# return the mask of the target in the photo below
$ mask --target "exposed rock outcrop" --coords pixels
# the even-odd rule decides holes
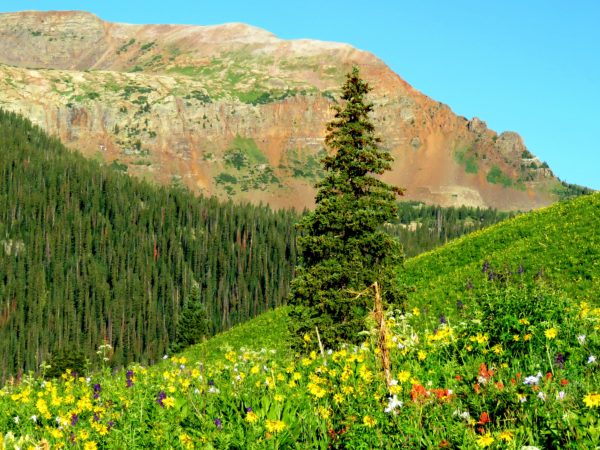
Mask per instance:
[[[385,176],[386,180],[407,188],[407,198],[446,205],[490,206],[503,209],[531,209],[554,201],[551,189],[559,181],[530,154],[517,134],[506,132],[498,135],[477,118],[470,121],[455,115],[450,108],[418,92],[373,55],[343,44],[307,40],[285,41],[264,30],[242,24],[207,26],[113,24],[83,12],[25,12],[0,15],[0,107],[20,112],[83,153],[112,162],[138,176],[164,183],[181,182],[198,192],[254,202],[266,202],[275,207],[311,207],[315,182],[321,175],[318,161],[324,150],[325,125],[332,117],[339,87],[351,65],[360,65],[363,77],[373,86],[374,121],[383,144],[395,157],[393,170]]]

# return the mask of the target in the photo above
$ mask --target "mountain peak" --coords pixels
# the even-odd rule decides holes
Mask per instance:
[[[339,100],[339,89],[351,67],[358,64],[364,77],[373,88],[374,122],[384,145],[395,157],[393,171],[386,175],[387,181],[407,188],[407,198],[445,205],[492,206],[501,209],[528,209],[548,204],[557,197],[551,192],[560,184],[549,169],[531,154],[516,133],[495,133],[480,119],[469,120],[455,115],[450,108],[420,93],[399,77],[376,56],[343,43],[324,42],[308,39],[284,40],[263,29],[241,23],[202,26],[186,25],[137,25],[105,22],[93,14],[79,11],[31,12],[0,14],[0,64],[8,65],[0,68],[0,105],[24,114],[71,146],[110,162],[117,161],[131,173],[166,183],[179,180],[195,191],[252,202],[265,202],[277,207],[312,206],[315,182],[321,177],[318,161],[323,153],[326,124],[333,117],[332,105]]]

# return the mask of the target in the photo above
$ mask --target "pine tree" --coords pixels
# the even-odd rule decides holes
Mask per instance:
[[[371,88],[360,77],[358,68],[354,67],[342,88],[343,105],[335,105],[335,118],[328,125],[325,142],[332,153],[321,160],[327,176],[317,184],[316,209],[301,220],[298,225],[300,235],[297,239],[299,255],[299,266],[291,287],[289,303],[293,305],[291,327],[296,336],[314,335],[316,326],[324,344],[331,348],[341,340],[356,343],[360,340],[359,333],[365,329],[364,320],[372,303],[372,293],[356,296],[377,281],[381,286],[385,302],[399,304],[403,298],[395,280],[395,271],[402,258],[402,248],[398,240],[384,231],[385,224],[395,221],[397,213],[396,196],[402,194],[402,189],[386,184],[377,177],[391,168],[392,156],[379,146],[380,141],[375,135],[374,126],[368,117],[374,107],[364,99]]]
[[[178,352],[191,345],[201,342],[208,334],[208,326],[209,324],[206,310],[200,299],[200,289],[196,282],[192,287],[190,296],[185,303],[180,317],[177,324],[176,340],[171,347],[171,352]]]

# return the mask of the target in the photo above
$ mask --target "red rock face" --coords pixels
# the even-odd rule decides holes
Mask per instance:
[[[418,92],[370,53],[359,51],[348,45],[305,40],[286,42],[263,30],[240,24],[204,27],[176,25],[132,25],[107,23],[88,13],[74,12],[0,14],[0,75],[0,107],[20,112],[86,155],[126,164],[130,173],[162,183],[182,183],[197,192],[282,207],[304,208],[313,206],[314,182],[321,176],[318,160],[324,150],[323,139],[344,74],[355,64],[373,87],[374,121],[383,146],[395,156],[394,168],[383,177],[389,182],[406,188],[406,198],[444,205],[490,206],[502,209],[532,209],[555,201],[552,189],[559,181],[530,154],[517,134],[505,132],[499,135],[486,127],[484,122],[457,117],[448,107]]]

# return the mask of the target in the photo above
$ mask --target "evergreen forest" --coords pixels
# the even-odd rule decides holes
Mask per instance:
[[[57,139],[49,137],[28,121],[11,113],[0,112],[0,382],[22,371],[36,370],[54,354],[65,350],[82,352],[91,358],[102,343],[109,343],[115,353],[110,355],[112,364],[119,366],[131,361],[152,362],[164,355],[175,336],[180,311],[195,285],[209,318],[209,333],[213,334],[281,304],[285,298],[293,271],[295,215],[284,211],[274,212],[267,208],[218,202],[214,199],[197,197],[185,190],[154,186],[129,177],[65,149]]]

